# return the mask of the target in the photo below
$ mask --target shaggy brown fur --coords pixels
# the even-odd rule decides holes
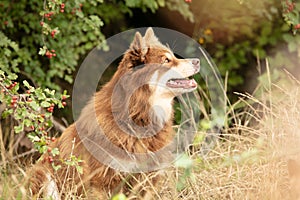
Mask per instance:
[[[190,76],[199,71],[199,60],[195,59],[177,59],[170,50],[166,46],[162,45],[154,35],[153,31],[150,27],[143,38],[138,31],[129,49],[125,54],[119,65],[118,69],[112,78],[100,91],[96,93],[92,99],[83,110],[80,117],[76,122],[66,129],[62,136],[51,146],[59,149],[60,155],[54,158],[54,164],[63,166],[58,171],[54,171],[52,166],[47,162],[39,161],[30,171],[30,191],[35,195],[43,193],[44,196],[53,196],[58,199],[52,192],[58,191],[60,196],[66,195],[67,189],[76,188],[76,195],[86,194],[87,190],[94,190],[104,198],[120,191],[125,192],[131,188],[135,188],[137,184],[143,176],[140,172],[132,174],[118,171],[104,164],[94,157],[97,148],[94,153],[86,147],[83,141],[86,137],[90,141],[97,141],[97,145],[104,149],[109,148],[112,144],[121,149],[129,153],[144,153],[155,152],[170,144],[175,134],[172,128],[173,113],[172,106],[172,100],[176,95],[190,91],[196,88],[195,82],[183,89],[176,86],[173,88],[166,89],[160,88],[155,83],[150,84],[151,81],[160,79],[169,69],[178,67],[183,69],[183,66],[192,69],[188,72],[182,72],[184,77]],[[80,165],[83,169],[83,173],[79,174],[73,166],[63,164],[60,160],[69,160],[71,155],[81,158],[83,161]],[[135,193],[136,198],[145,198],[146,192]],[[162,102],[162,111],[153,108],[158,102]],[[102,134],[111,144],[106,143],[104,139],[98,136]],[[50,181],[55,182],[57,189],[53,189],[53,185],[49,184]],[[161,155],[160,159],[164,159],[165,155]],[[151,181],[156,182],[155,177]]]

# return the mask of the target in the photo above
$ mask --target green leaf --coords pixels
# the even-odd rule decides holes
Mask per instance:
[[[58,148],[53,148],[51,151],[52,155],[55,156],[60,154],[58,153],[60,153]]]
[[[46,46],[43,46],[43,48],[40,48],[38,54],[43,56],[44,55],[46,54],[47,48]]]
[[[200,127],[204,130],[208,130],[212,128],[211,121],[209,120],[204,119],[200,121]]]
[[[4,76],[5,75],[4,71],[0,70],[0,76]]]
[[[25,125],[21,124],[17,126],[14,126],[15,133],[17,133],[17,134],[23,131],[24,127],[24,126]]]
[[[24,126],[28,127],[32,125],[33,125],[32,121],[28,119],[24,119],[23,124],[24,122]]]
[[[38,149],[41,154],[45,153],[46,151],[47,153],[48,147],[49,146],[43,145],[41,147],[40,145]]]
[[[37,111],[39,109],[39,105],[34,101],[33,101],[29,103],[30,106],[33,110]]]
[[[72,84],[73,82],[73,77],[70,75],[65,75],[64,79],[69,83]]]
[[[16,80],[18,76],[16,74],[12,73],[11,73],[6,77],[11,80]]]
[[[40,89],[42,88],[37,88],[35,91],[35,95],[37,96],[38,100],[44,100],[46,97],[42,90]]]
[[[118,194],[117,194],[112,197],[112,200],[127,200],[126,196],[122,193]]]
[[[45,101],[44,101],[40,104],[43,108],[47,108],[51,106],[51,104],[49,102]]]
[[[140,1],[138,0],[125,0],[126,6],[130,7],[134,7],[138,6],[139,3],[140,5]]]
[[[188,168],[192,167],[193,163],[192,159],[186,154],[181,154],[183,155],[180,155],[178,159],[175,162],[175,166],[181,168]]]
[[[193,145],[197,145],[201,144],[204,140],[205,138],[205,134],[201,134],[199,133],[197,134],[196,135],[194,139],[193,144]]]
[[[57,171],[63,167],[60,165],[56,165],[53,163],[52,162],[52,166],[55,171]]]
[[[55,90],[51,90],[47,88],[43,91],[46,91],[44,92],[50,95],[53,96],[55,95]]]
[[[8,109],[4,111],[3,110],[2,117],[4,119],[13,113],[13,110],[12,109]]]
[[[23,83],[24,86],[29,89],[31,88],[30,84],[26,81],[28,80],[24,80]]]
[[[77,170],[80,174],[83,174],[83,167],[82,167],[78,165],[75,166]]]
[[[39,142],[40,140],[41,139],[37,136],[33,134],[28,134],[27,136],[31,141],[35,143],[35,142]]]

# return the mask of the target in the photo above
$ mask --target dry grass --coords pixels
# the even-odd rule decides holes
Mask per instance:
[[[214,148],[206,156],[201,156],[199,152],[195,151],[190,154],[193,161],[193,165],[190,176],[184,175],[184,169],[174,167],[161,173],[164,178],[160,186],[148,188],[153,191],[155,199],[270,199],[290,199],[290,188],[287,169],[287,162],[288,158],[299,159],[297,156],[300,151],[300,101],[300,84],[291,78],[282,84],[267,86],[261,94],[259,98],[255,98],[250,95],[240,94],[242,103],[247,104],[246,109],[242,112],[233,114],[231,110],[228,116],[232,116],[234,123],[228,128],[226,128],[222,137]],[[23,183],[24,171],[20,165],[13,162],[7,167],[1,166],[0,187],[1,199],[16,199],[18,196],[26,199],[25,188]],[[181,179],[186,177],[186,185],[180,190],[176,189]],[[80,199],[73,196],[69,199]]]
[[[163,199],[271,199],[290,199],[290,189],[287,166],[287,159],[299,159],[300,145],[300,95],[300,84],[291,78],[278,85],[273,85],[265,89],[260,98],[255,98],[250,95],[241,95],[243,102],[247,104],[247,108],[244,112],[236,114],[232,127],[227,129],[216,147],[206,157],[201,157],[195,152],[192,156],[194,159],[193,177],[185,189],[179,193],[175,191],[171,192],[174,187],[174,174],[178,174],[178,170],[173,169],[170,176],[170,188],[163,192]]]

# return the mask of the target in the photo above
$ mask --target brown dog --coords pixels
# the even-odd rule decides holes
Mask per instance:
[[[57,147],[61,153],[54,158],[54,165],[62,165],[56,172],[48,162],[39,161],[30,171],[30,189],[33,195],[51,196],[55,199],[59,199],[71,190],[75,191],[76,195],[86,195],[91,188],[104,198],[121,191],[125,192],[134,189],[141,178],[144,171],[151,171],[151,167],[163,162],[167,158],[169,150],[165,151],[151,161],[145,160],[163,149],[171,143],[175,134],[172,128],[173,114],[172,101],[175,96],[197,89],[197,83],[192,79],[186,79],[200,71],[200,59],[177,59],[169,48],[161,44],[154,34],[153,29],[148,28],[143,38],[138,31],[135,35],[134,39],[119,65],[117,70],[112,78],[92,99],[84,108],[79,119],[67,129],[57,141],[53,144],[52,148]],[[69,161],[78,156],[83,162],[65,164],[65,161]],[[135,198],[145,198],[146,193],[142,191],[134,194]],[[78,166],[82,169],[83,173],[78,173]],[[135,159],[129,160],[134,155]]]

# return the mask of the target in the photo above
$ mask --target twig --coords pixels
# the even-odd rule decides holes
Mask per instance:
[[[28,151],[21,154],[19,154],[15,156],[12,158],[11,159],[11,160],[15,160],[28,155],[31,154],[35,153],[36,152],[38,151],[36,149],[32,149]],[[3,161],[1,163],[0,161],[0,165],[3,165],[7,163]]]
[[[52,119],[51,119],[53,123],[53,126],[61,132],[65,132],[63,131],[67,128],[65,126],[60,123],[56,120],[55,119],[53,116]]]
[[[1,121],[0,119],[0,147],[2,160],[3,164],[5,164],[6,167],[6,163],[5,148],[3,138],[2,126]],[[0,106],[0,116],[1,116],[5,106],[6,105],[2,104]]]

